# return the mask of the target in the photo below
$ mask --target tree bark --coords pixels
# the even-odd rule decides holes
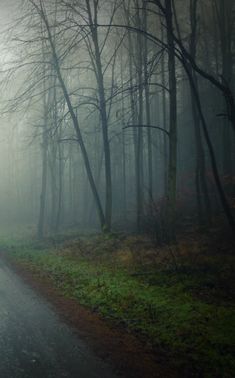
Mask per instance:
[[[93,0],[94,8],[93,6],[94,13],[93,17],[90,5],[90,0],[86,0],[87,9],[90,25],[91,34],[94,46],[95,56],[96,76],[98,88],[99,98],[99,104],[101,119],[103,140],[104,152],[105,174],[105,184],[106,188],[105,193],[105,225],[102,230],[109,232],[111,230],[112,212],[112,185],[111,162],[111,158],[109,141],[108,130],[108,121],[106,105],[106,100],[104,84],[104,79],[102,67],[101,54],[99,43],[97,27],[97,21],[98,3]]]
[[[177,92],[176,75],[175,52],[175,48],[173,34],[172,2],[172,0],[165,0],[165,16],[167,28],[168,59],[169,87],[169,160],[168,173],[167,214],[168,231],[169,239],[171,240],[175,239],[176,206],[176,196],[177,162]]]

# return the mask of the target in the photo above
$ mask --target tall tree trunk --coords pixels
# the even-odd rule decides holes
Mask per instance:
[[[149,79],[148,68],[148,39],[144,37],[144,77],[145,99],[145,105],[146,123],[147,125],[151,125],[151,119],[150,102],[149,83],[150,77]],[[150,207],[150,214],[152,214],[153,191],[153,172],[152,149],[152,140],[151,129],[149,126],[147,129],[147,149],[148,159],[147,157],[148,165],[148,187]],[[143,29],[146,33],[147,31],[148,20],[147,15],[146,5],[144,2],[144,8],[143,12],[144,12]]]
[[[204,223],[204,220],[211,221],[211,204],[208,189],[206,177],[206,167],[205,154],[202,141],[201,132],[200,119],[195,101],[195,97],[191,85],[191,99],[193,120],[195,136],[196,144],[196,172],[195,176],[197,199],[198,218],[200,224]],[[196,60],[197,36],[197,6],[198,0],[190,0],[190,22],[191,26],[190,49],[190,53],[193,59]],[[191,68],[191,73],[194,79],[194,82],[198,92],[198,87],[196,75]],[[205,207],[205,213],[204,210],[204,205]]]
[[[57,210],[56,214],[55,231],[58,232],[60,228],[61,224],[62,213],[63,207],[63,175],[64,171],[63,152],[63,147],[59,141],[58,152],[58,195]],[[58,136],[59,138],[60,140],[61,138],[61,126],[60,124]]]
[[[50,193],[51,203],[50,224],[50,228],[54,233],[55,229],[56,207],[57,191],[57,178],[56,171],[57,167],[56,167],[57,147],[55,140],[51,140],[50,147],[49,165],[50,173]]]
[[[165,14],[167,29],[168,58],[169,86],[169,154],[168,182],[168,191],[167,198],[168,196],[167,211],[168,234],[170,240],[176,239],[175,238],[176,206],[176,196],[177,162],[177,94],[176,75],[175,54],[175,50],[173,32],[172,4],[172,0],[165,0]]]
[[[111,162],[111,158],[109,141],[108,130],[108,119],[106,105],[106,100],[104,84],[104,79],[102,67],[101,54],[99,43],[97,26],[97,22],[98,2],[93,0],[94,8],[93,6],[94,15],[92,15],[90,4],[90,0],[86,0],[86,2],[90,26],[91,33],[94,46],[95,59],[96,75],[99,97],[99,105],[101,118],[104,152],[105,174],[105,225],[103,228],[104,231],[111,231],[112,211],[112,185]]]
[[[137,178],[136,176],[137,182],[136,181],[137,188],[137,228],[140,233],[143,223],[143,205],[144,201],[143,184],[144,180],[143,165],[143,130],[140,126],[137,130],[137,149],[136,154],[137,160],[136,165],[137,163]],[[138,60],[137,64],[138,86],[139,87],[138,94],[138,124],[141,125],[143,124],[143,41],[142,37],[139,32],[137,35],[137,50]],[[136,4],[137,10],[137,27],[141,28],[143,24],[140,15],[139,7],[139,3],[137,0]]]
[[[40,203],[39,212],[39,216],[37,234],[39,239],[44,238],[45,229],[45,225],[46,203],[47,185],[48,167],[48,137],[49,139],[48,130],[48,112],[50,101],[50,89],[47,89],[46,82],[46,67],[44,64],[43,71],[43,112],[43,119],[42,142],[41,146],[42,156],[42,167],[41,186]],[[42,55],[45,62],[45,49],[44,42],[42,42]],[[41,25],[41,32],[43,36],[43,28]]]
[[[47,125],[48,119],[48,111],[46,101],[44,98],[44,119],[43,132],[41,149],[42,153],[42,175],[41,184],[40,205],[39,214],[38,229],[37,234],[40,239],[44,237],[45,229],[45,219],[46,201],[47,183],[48,161],[48,129]]]
[[[126,9],[127,21],[128,29],[127,34],[128,32],[128,50],[129,52],[128,57],[129,57],[128,61],[128,65],[130,81],[130,86],[131,90],[130,97],[131,117],[131,121],[133,125],[138,124],[137,115],[136,97],[134,93],[134,87],[136,83],[135,79],[134,70],[134,51],[132,35],[130,31],[131,24],[130,22],[131,18],[130,9],[131,5],[129,0],[128,5],[128,9]],[[137,154],[137,129],[133,127],[133,138],[134,160],[135,181],[136,207],[136,224],[138,230],[138,215],[140,212],[138,208],[139,204],[138,199],[138,172],[139,170]]]
[[[218,20],[219,28],[220,44],[222,60],[222,77],[226,84],[227,85],[231,86],[232,80],[233,61],[232,48],[232,22],[233,4],[233,0],[226,0],[220,1],[216,0],[217,20]],[[231,140],[231,136],[229,124],[229,120],[224,120],[223,131],[223,170],[224,175],[229,175],[233,172],[232,161]],[[226,109],[226,102],[223,103]]]
[[[123,196],[123,208],[124,220],[126,220],[127,203],[126,192],[126,165],[126,148],[125,133],[123,129],[122,131],[122,176]],[[122,90],[121,101],[121,116],[122,128],[125,124],[125,108],[124,97],[124,93]],[[121,54],[121,84],[123,89],[124,83],[123,72],[124,68],[123,63],[123,57]]]
[[[165,54],[164,50],[162,54],[161,65],[161,71],[162,83],[161,81],[162,87],[162,113],[163,129],[167,131],[167,111],[166,90],[165,88],[166,84],[165,63]],[[168,138],[166,134],[167,133],[163,133],[163,144],[164,164],[164,190],[165,194],[167,193],[168,181]],[[164,30],[162,25],[161,30],[161,36],[163,42],[164,40]]]

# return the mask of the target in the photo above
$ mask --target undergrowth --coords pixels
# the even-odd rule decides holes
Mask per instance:
[[[55,286],[61,290],[68,297],[76,298],[80,303],[99,313],[104,317],[137,333],[170,356],[181,367],[191,365],[197,376],[214,377],[232,377],[235,370],[235,309],[233,305],[233,291],[231,287],[231,277],[233,258],[229,259],[229,264],[220,264],[222,259],[205,255],[193,265],[186,258],[178,260],[172,264],[162,264],[162,260],[152,261],[150,271],[149,264],[138,261],[133,265],[133,241],[115,240],[94,236],[92,243],[92,238],[78,239],[68,242],[61,240],[56,246],[54,241],[43,244],[35,241],[27,242],[6,240],[2,242],[9,255],[14,261],[39,275],[49,277]],[[131,263],[127,264],[125,258],[125,248],[129,251]],[[120,245],[124,251],[120,251]]]

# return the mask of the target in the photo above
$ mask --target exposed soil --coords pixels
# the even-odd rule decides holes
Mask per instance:
[[[15,262],[7,258],[5,254],[0,254],[10,265],[13,270],[17,273],[35,290],[45,297],[48,301],[54,305],[62,319],[71,325],[81,338],[85,340],[86,342],[98,356],[110,362],[117,372],[124,377],[132,378],[179,377],[187,377],[194,376],[188,371],[178,371],[168,359],[161,350],[157,351],[139,339],[134,335],[129,333],[128,330],[121,326],[116,326],[103,319],[95,313],[82,306],[75,300],[64,297],[53,285],[52,281],[47,277],[43,277],[38,274],[28,271],[25,267],[17,265]]]

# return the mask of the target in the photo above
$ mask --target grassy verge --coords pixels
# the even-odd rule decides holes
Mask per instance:
[[[221,260],[221,256],[209,255],[201,257],[196,262],[184,257],[177,257],[171,252],[172,259],[165,260],[159,257],[149,264],[150,252],[147,257],[145,244],[145,258],[140,259],[141,253],[133,257],[133,251],[142,241],[119,240],[115,237],[106,239],[94,236],[88,239],[77,239],[67,242],[62,241],[58,244],[51,240],[43,244],[19,240],[14,242],[9,239],[2,240],[1,244],[15,262],[40,275],[49,277],[55,286],[61,290],[66,296],[76,298],[79,302],[118,324],[124,325],[148,340],[154,345],[163,350],[181,366],[190,364],[199,376],[212,377],[232,377],[235,370],[235,309],[233,305],[232,275],[234,271],[234,258],[230,256],[226,262]]]

